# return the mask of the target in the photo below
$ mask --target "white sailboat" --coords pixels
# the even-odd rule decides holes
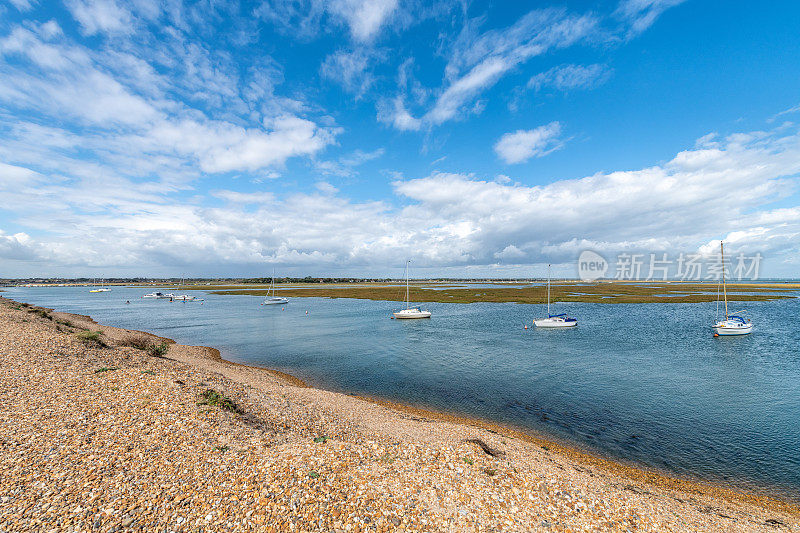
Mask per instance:
[[[270,287],[264,300],[260,305],[280,305],[285,304],[290,302],[287,298],[277,296],[275,293],[274,279],[274,269]]]
[[[418,306],[413,307],[410,305],[409,290],[409,265],[411,261],[409,259],[406,264],[406,308],[392,313],[395,319],[412,319],[431,318],[431,311],[423,310]]]
[[[104,282],[103,284],[104,280],[101,280],[100,288],[96,286],[96,278],[95,281],[95,287],[94,289],[90,289],[89,293],[110,292],[112,288],[104,287],[103,288]]]
[[[550,271],[551,265],[548,263],[547,305],[547,311],[548,317],[546,318],[534,320],[534,326],[541,328],[564,328],[577,326],[577,320],[564,313],[554,315],[550,313],[550,285],[551,275]]]
[[[203,301],[203,299],[192,296],[187,294],[177,295],[173,295],[171,294],[167,296],[174,301]],[[181,281],[178,287],[179,290],[184,283],[184,278],[181,278]]]
[[[728,313],[728,307],[725,274],[723,242],[721,240],[720,245],[720,250],[722,266],[722,284],[724,300],[725,319],[716,321],[712,328],[715,332],[715,336],[725,336],[744,335],[752,333],[753,325],[750,319],[743,316],[744,310],[736,312],[730,315]],[[717,310],[719,307],[719,297],[717,303]]]

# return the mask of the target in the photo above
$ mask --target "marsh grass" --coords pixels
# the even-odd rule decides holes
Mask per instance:
[[[570,282],[558,282],[551,285],[551,301],[563,302],[622,303],[696,303],[717,301],[716,283],[652,282],[612,282],[604,281],[581,284]],[[426,288],[426,283],[412,289],[415,302],[475,303],[480,302],[546,304],[547,292],[546,285],[528,286],[521,285],[504,287],[480,288]],[[317,297],[362,299],[392,301],[402,300],[404,295],[397,286],[384,286],[357,285],[350,287],[319,287],[300,289],[282,289],[280,295],[288,297]],[[730,285],[729,290],[740,293],[727,296],[730,301],[767,301],[797,297],[789,291],[797,290],[794,285],[743,283]],[[267,290],[254,288],[215,289],[214,294],[229,295],[265,295]]]

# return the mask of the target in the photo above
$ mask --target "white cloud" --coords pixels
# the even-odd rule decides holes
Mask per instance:
[[[563,142],[560,138],[561,126],[559,122],[550,122],[552,123],[530,130],[521,130],[503,135],[494,146],[495,152],[507,163],[512,164],[524,162],[533,157],[541,157],[563,147]]]
[[[10,2],[17,10],[22,12],[29,11],[33,6],[37,2],[30,0],[10,0]]]
[[[650,27],[661,14],[668,9],[684,2],[686,0],[621,0],[615,13],[626,22],[628,26],[628,37],[633,37],[643,32]]]
[[[267,204],[275,201],[275,197],[273,193],[269,192],[253,192],[247,193],[229,190],[218,190],[211,192],[212,196],[237,204]]]
[[[340,84],[349,92],[355,94],[358,100],[371,86],[374,82],[374,77],[369,70],[369,63],[375,55],[373,51],[360,48],[352,51],[340,50],[326,57],[320,68],[321,75]]]
[[[398,0],[333,0],[328,7],[332,12],[341,17],[347,22],[353,39],[362,42],[372,40],[380,29],[398,7]]]
[[[554,49],[570,46],[591,35],[596,29],[598,22],[592,15],[576,16],[566,14],[564,10],[544,9],[530,11],[510,27],[478,33],[474,29],[474,21],[469,22],[453,45],[453,49],[445,71],[446,84],[441,90],[432,107],[420,118],[413,117],[405,108],[402,95],[394,99],[394,108],[384,105],[378,118],[404,130],[419,129],[423,123],[434,125],[441,124],[471,110],[481,112],[484,103],[474,100],[510,71],[533,57],[542,55]]]
[[[526,86],[537,91],[549,86],[562,91],[567,91],[573,89],[591,89],[607,81],[611,74],[611,70],[604,65],[596,64],[585,66],[568,64],[555,67],[531,77]]]
[[[130,33],[132,29],[133,18],[129,10],[121,6],[114,0],[68,0],[66,4],[76,21],[80,23],[83,33],[87,35],[92,35],[103,32],[112,33]]]

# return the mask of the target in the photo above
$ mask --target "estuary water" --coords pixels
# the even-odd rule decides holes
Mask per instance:
[[[190,293],[205,298],[203,303],[140,299],[156,287],[115,287],[108,293],[89,293],[87,287],[5,288],[4,297],[90,316],[104,324],[153,332],[181,343],[217,347],[228,360],[283,370],[321,388],[383,398],[481,418],[524,429],[621,460],[662,469],[689,478],[719,481],[800,501],[800,299],[733,304],[748,309],[756,326],[752,335],[713,338],[710,327],[715,315],[715,304],[656,303],[652,304],[557,304],[555,309],[578,317],[579,327],[564,331],[531,330],[532,319],[545,313],[544,306],[488,303],[424,305],[434,314],[431,320],[409,321],[389,320],[391,310],[401,307],[398,302],[294,297],[286,306],[260,306],[261,297]]]

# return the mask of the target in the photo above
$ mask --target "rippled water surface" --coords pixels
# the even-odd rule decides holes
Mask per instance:
[[[714,317],[714,304],[559,304],[556,310],[577,316],[580,326],[566,331],[524,330],[522,326],[543,313],[543,306],[512,304],[428,304],[434,318],[420,321],[389,320],[390,312],[398,303],[344,299],[296,298],[286,306],[259,306],[260,297],[206,295],[203,304],[139,299],[156,288],[115,288],[109,293],[89,293],[87,288],[9,288],[6,297],[90,316],[105,324],[154,332],[183,343],[218,347],[229,360],[280,369],[324,388],[386,398],[485,418],[529,429],[616,457],[704,479],[729,481],[739,486],[765,488],[790,497],[800,494],[800,299],[745,303],[756,325],[754,333],[746,337],[714,338],[709,327]]]

